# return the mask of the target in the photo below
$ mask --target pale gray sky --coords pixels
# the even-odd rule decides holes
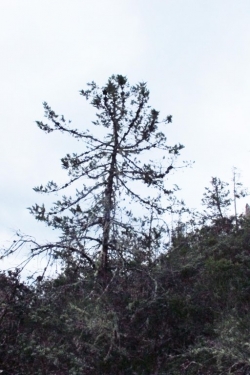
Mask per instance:
[[[250,0],[244,0],[98,0],[0,0],[0,14],[1,78],[0,103],[1,134],[0,141],[0,167],[1,173],[0,196],[1,211],[0,220],[0,245],[11,238],[14,228],[39,237],[41,233],[49,237],[42,224],[35,221],[25,208],[37,202],[46,202],[46,198],[33,192],[32,187],[52,179],[63,180],[63,173],[60,168],[60,159],[68,152],[74,151],[74,141],[59,134],[47,135],[37,128],[34,121],[43,119],[42,101],[47,101],[55,111],[72,120],[74,127],[87,128],[93,119],[91,108],[85,105],[84,100],[79,94],[79,90],[84,89],[87,82],[94,80],[102,86],[111,74],[126,74],[130,82],[147,81],[151,94],[150,104],[162,113],[162,117],[173,114],[173,124],[168,127],[167,133],[170,144],[179,142],[185,145],[182,155],[184,160],[195,160],[194,168],[176,173],[173,179],[182,189],[181,195],[189,207],[198,207],[205,188],[213,175],[230,182],[232,166],[239,168],[244,185],[250,187],[249,161],[250,157],[249,129],[250,125]],[[242,201],[239,206],[242,211],[246,201]]]

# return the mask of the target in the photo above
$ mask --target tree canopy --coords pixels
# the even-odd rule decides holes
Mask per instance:
[[[174,188],[166,187],[166,179],[175,166],[175,160],[183,146],[179,144],[168,146],[166,134],[166,125],[172,122],[171,114],[160,121],[158,112],[149,105],[149,91],[145,82],[131,86],[123,75],[109,77],[107,84],[101,88],[94,82],[90,83],[87,90],[81,90],[80,94],[96,109],[96,117],[91,126],[99,127],[100,137],[94,136],[89,129],[81,130],[73,129],[63,115],[57,115],[47,103],[43,103],[47,122],[37,121],[38,127],[46,133],[58,131],[68,135],[83,143],[83,149],[81,153],[68,154],[61,159],[62,167],[68,174],[68,180],[61,186],[50,180],[47,185],[34,188],[36,192],[47,194],[65,192],[61,199],[57,200],[51,208],[36,204],[31,207],[30,211],[37,220],[44,222],[50,227],[60,230],[61,234],[57,242],[43,245],[33,244],[32,256],[47,252],[51,259],[59,258],[68,269],[71,268],[78,273],[85,272],[88,267],[93,269],[107,281],[111,276],[111,271],[133,257],[140,251],[145,260],[159,245],[162,235],[166,229],[163,215],[174,210]],[[22,238],[13,246],[12,251],[19,246],[22,241],[29,242],[28,237]],[[67,196],[66,191],[75,186],[75,194]],[[157,160],[160,156],[164,166]]]

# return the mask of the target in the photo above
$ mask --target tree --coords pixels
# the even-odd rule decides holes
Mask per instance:
[[[239,228],[239,223],[237,211],[237,200],[248,195],[248,192],[246,188],[242,188],[242,184],[239,180],[240,175],[235,167],[232,169],[233,175],[232,181],[233,183],[233,194],[231,199],[231,194],[228,188],[229,184],[220,180],[220,179],[213,176],[211,182],[212,188],[206,188],[205,187],[206,191],[203,195],[202,204],[207,207],[208,211],[204,213],[202,218],[203,224],[205,221],[209,221],[220,231],[229,230],[233,229],[232,222],[235,222],[235,229],[238,230]],[[227,215],[232,203],[234,204],[234,215],[229,217]]]
[[[224,218],[228,209],[231,204],[232,200],[229,196],[230,192],[227,188],[229,184],[222,181],[218,178],[214,177],[213,176],[211,182],[212,188],[205,188],[206,192],[203,195],[202,204],[208,208],[210,212],[208,215],[210,218],[217,219],[219,218],[222,219]]]
[[[62,230],[59,241],[42,245],[36,243],[33,239],[22,236],[9,250],[9,254],[28,241],[32,246],[31,257],[46,252],[54,259],[59,258],[66,266],[67,270],[76,273],[89,267],[93,269],[107,281],[113,261],[123,260],[143,245],[143,252],[153,248],[152,244],[160,241],[163,227],[158,220],[165,212],[173,210],[173,193],[175,189],[166,189],[164,183],[167,176],[174,167],[174,161],[183,147],[180,143],[169,147],[165,133],[158,128],[172,122],[172,115],[159,122],[159,112],[149,106],[149,90],[144,82],[130,87],[126,77],[119,75],[112,75],[104,87],[98,87],[95,82],[88,84],[88,89],[79,92],[97,111],[93,125],[104,128],[105,133],[104,137],[92,135],[89,130],[83,131],[71,128],[68,121],[62,116],[57,115],[45,101],[43,105],[48,123],[37,121],[38,127],[46,133],[58,131],[84,142],[86,146],[81,154],[68,154],[61,160],[63,169],[67,170],[69,178],[65,184],[59,186],[53,181],[33,189],[40,193],[57,193],[68,189],[73,185],[77,187],[74,197],[63,195],[50,210],[43,205],[36,204],[29,209],[37,220],[45,222],[50,227]],[[148,158],[158,150],[162,155],[162,160],[167,156],[167,163],[166,167]],[[142,218],[135,215],[128,207],[131,202],[138,211],[142,207],[151,213]],[[157,194],[152,193],[153,188]]]

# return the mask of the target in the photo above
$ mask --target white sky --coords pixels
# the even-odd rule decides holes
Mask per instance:
[[[74,141],[58,133],[46,135],[34,125],[35,120],[43,120],[42,101],[47,101],[55,111],[72,120],[73,127],[87,128],[94,119],[90,106],[86,106],[84,100],[79,94],[79,90],[86,88],[86,83],[93,80],[102,86],[112,74],[125,74],[131,84],[146,80],[151,93],[150,105],[161,111],[162,117],[173,114],[173,123],[166,129],[170,145],[179,142],[185,145],[182,159],[195,161],[193,168],[176,173],[173,179],[182,189],[181,195],[189,207],[199,207],[204,189],[214,175],[229,183],[232,177],[232,166],[237,167],[241,172],[243,185],[250,187],[249,161],[250,155],[249,131],[250,109],[250,0],[99,0],[0,0],[0,44],[1,48],[0,63],[0,117],[1,121],[0,160],[1,181],[0,186],[0,246],[13,236],[13,230],[18,229],[28,234],[50,236],[42,224],[35,221],[26,208],[37,202],[46,202],[47,198],[34,193],[32,187],[52,179],[63,180],[59,159],[69,152],[74,151]],[[238,210],[243,211],[245,201],[240,201]]]

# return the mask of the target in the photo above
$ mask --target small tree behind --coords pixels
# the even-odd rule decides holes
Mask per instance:
[[[211,185],[213,185],[209,188],[204,188],[207,190],[203,195],[202,203],[207,209],[202,216],[202,222],[204,223],[208,221],[209,223],[214,225],[220,231],[225,231],[227,232],[233,228],[233,222],[235,222],[235,229],[238,230],[239,224],[238,220],[237,205],[237,200],[248,195],[247,189],[242,188],[242,183],[239,182],[239,174],[235,168],[233,168],[233,176],[232,180],[233,184],[233,195],[228,188],[229,184],[220,180],[220,179],[212,176]],[[233,202],[234,208],[234,214],[232,215],[228,216],[229,211],[231,208]]]
[[[207,215],[210,219],[214,220],[220,218],[218,219],[223,219],[226,215],[227,211],[233,201],[230,197],[230,192],[228,189],[229,184],[222,181],[218,178],[212,177],[211,183],[212,187],[210,188],[205,188],[206,192],[203,195],[202,204],[207,207],[208,211]]]

